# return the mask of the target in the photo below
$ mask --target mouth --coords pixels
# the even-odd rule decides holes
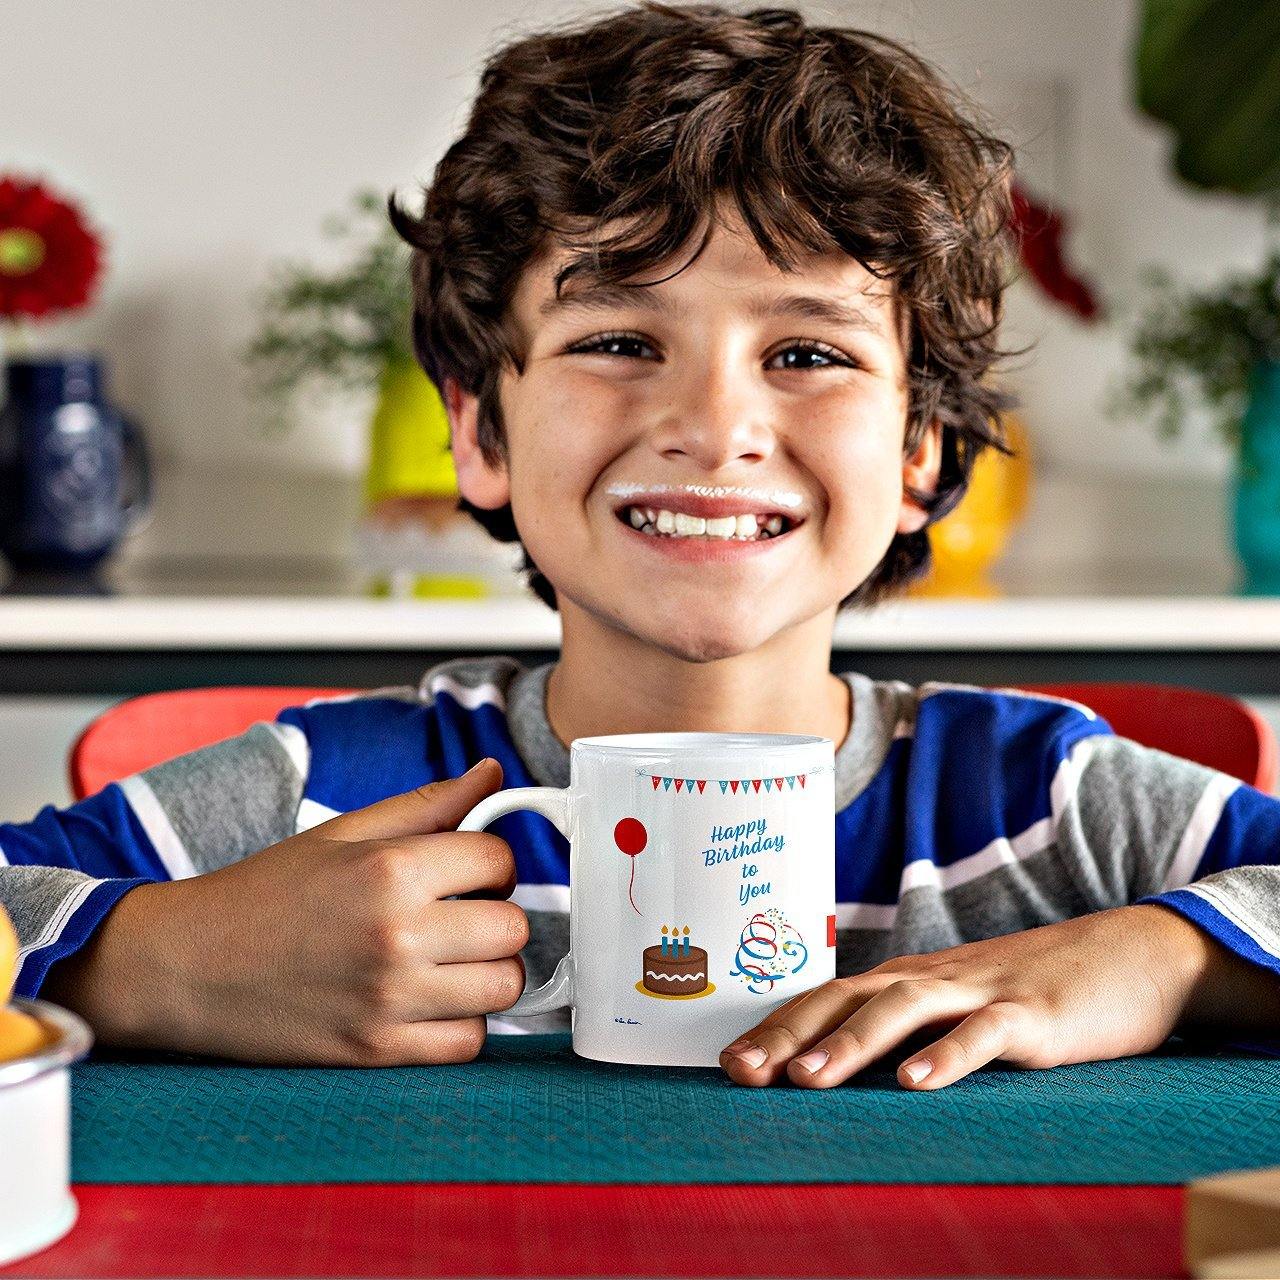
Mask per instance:
[[[759,543],[783,537],[802,524],[803,520],[779,511],[742,511],[711,515],[694,514],[651,505],[627,503],[617,507],[614,513],[619,522],[643,536],[672,541],[714,543]]]

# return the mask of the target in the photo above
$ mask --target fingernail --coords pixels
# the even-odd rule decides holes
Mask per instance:
[[[926,1060],[918,1060],[904,1065],[903,1070],[912,1083],[918,1083],[926,1077],[932,1071],[932,1064]]]
[[[747,1066],[753,1068],[759,1068],[766,1060],[768,1055],[765,1049],[748,1041],[740,1041],[729,1047],[726,1052],[738,1058]]]
[[[795,1059],[796,1064],[803,1069],[812,1073],[817,1071],[828,1062],[830,1056],[828,1051],[819,1049],[810,1051],[800,1056]]]

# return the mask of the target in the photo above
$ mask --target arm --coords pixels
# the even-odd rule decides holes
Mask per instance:
[[[1280,1017],[1275,1016],[1280,971],[1280,801],[1227,775],[1121,738],[1097,739],[1076,800],[1060,826],[1059,841],[1065,855],[1078,865],[1111,864],[1118,901],[1152,906],[1168,918],[1165,926],[1189,954],[1199,953],[1203,972],[1177,1030],[1262,1033],[1280,1040]]]
[[[39,994],[52,966],[79,953],[122,899],[140,886],[185,878],[223,866],[293,834],[306,771],[306,741],[300,731],[287,726],[259,724],[238,737],[180,757],[106,787],[96,795],[61,810],[47,806],[28,823],[0,825],[0,901],[14,920],[20,943],[16,992],[27,997]]]
[[[722,1055],[722,1065],[739,1084],[768,1085],[785,1078],[810,1088],[836,1085],[920,1032],[930,1037],[899,1066],[898,1081],[906,1088],[944,1087],[995,1058],[1031,1068],[1149,1052],[1174,1033],[1206,1030],[1280,1035],[1280,981],[1261,903],[1275,910],[1279,853],[1280,803],[1186,761],[1107,736],[1078,742],[1064,769],[1053,772],[1055,854],[1101,908],[1077,918],[921,955],[900,956],[863,974],[834,981],[785,1005]],[[1216,866],[1220,867],[1180,892],[1222,916],[1207,927],[1165,897],[1179,890],[1148,891]]]

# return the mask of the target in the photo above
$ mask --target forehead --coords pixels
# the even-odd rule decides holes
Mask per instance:
[[[890,338],[906,339],[892,283],[879,279],[860,262],[844,253],[802,256],[790,273],[771,263],[735,211],[722,210],[701,253],[691,262],[702,234],[695,234],[686,248],[620,285],[595,278],[588,267],[574,271],[557,295],[555,283],[559,273],[582,251],[553,239],[523,270],[513,301],[522,321],[533,329],[622,308],[647,311],[675,321],[689,318],[708,298],[738,310],[749,321],[775,317],[827,322]],[[601,234],[609,235],[613,228],[606,225]]]

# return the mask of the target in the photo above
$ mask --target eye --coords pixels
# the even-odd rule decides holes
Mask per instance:
[[[836,366],[857,367],[856,363],[848,359],[835,349],[823,343],[809,341],[793,342],[775,354],[774,359],[785,357],[787,361],[780,367],[786,371],[799,371]],[[800,361],[815,357],[822,363],[803,363],[792,358],[798,354]]]
[[[856,368],[857,364],[829,345],[810,340],[792,342],[771,359],[785,357],[785,363],[780,367],[785,371],[802,371],[837,366]],[[654,352],[652,345],[638,334],[623,332],[612,332],[596,336],[567,348],[569,354],[600,354],[625,358],[635,358],[641,354],[641,349]]]
[[[636,355],[636,347],[653,350],[649,343],[638,335],[624,332],[614,332],[600,335],[569,347],[568,352],[572,354],[596,353],[627,358]]]

